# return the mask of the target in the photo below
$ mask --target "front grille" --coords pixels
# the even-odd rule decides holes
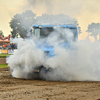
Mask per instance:
[[[45,55],[48,56],[49,56],[49,51],[44,51]]]

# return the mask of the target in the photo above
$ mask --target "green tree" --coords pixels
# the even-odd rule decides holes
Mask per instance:
[[[13,38],[15,37],[19,37],[18,36],[19,33],[20,37],[25,38],[27,37],[27,34],[30,29],[30,28],[32,25],[34,23],[36,14],[35,15],[32,11],[28,10],[26,11],[21,14],[17,14],[12,18],[10,22],[10,26],[12,29],[11,33]]]
[[[95,38],[95,42],[97,39],[97,37],[100,31],[100,23],[92,23],[88,25],[88,29],[85,31],[92,34],[89,35],[92,36]]]
[[[4,36],[4,35],[1,29],[0,31],[0,36],[1,34],[3,38]]]
[[[67,15],[61,14],[54,15],[50,14],[51,15],[47,14],[44,14],[41,16],[36,17],[36,24],[45,24],[43,23],[50,24],[54,24],[52,25],[59,24],[73,24],[77,26],[78,30],[78,34],[81,34],[81,27],[80,27],[78,22],[77,19],[71,17]]]

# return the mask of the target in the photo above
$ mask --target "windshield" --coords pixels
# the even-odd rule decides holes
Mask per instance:
[[[51,34],[52,32],[56,31],[55,29],[51,27],[52,28],[45,27],[47,28],[35,28],[34,31],[34,35],[39,38],[44,38]],[[75,41],[76,37],[76,31],[77,33],[76,28],[61,28],[61,30],[64,29],[65,30],[69,30],[73,35],[73,41]],[[66,37],[65,35],[67,35],[62,33],[64,32],[60,31],[57,31],[57,33],[59,32],[60,33],[60,37],[61,39],[65,39]],[[69,34],[70,34],[70,33],[69,32]],[[66,40],[67,40],[68,39],[66,39]]]
[[[52,28],[35,28],[34,32],[35,36],[39,38],[41,37],[44,38],[42,37],[47,37],[50,33],[54,31],[54,29]]]

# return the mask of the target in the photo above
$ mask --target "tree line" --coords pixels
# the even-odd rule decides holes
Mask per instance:
[[[45,24],[43,23],[52,24],[73,24],[77,25],[79,33],[80,35],[81,31],[81,27],[80,27],[78,22],[75,18],[71,18],[70,16],[62,14],[55,15],[49,14],[51,15],[47,14],[43,14],[42,16],[35,16],[37,15],[30,10],[28,10],[20,14],[16,14],[11,20],[9,23],[12,30],[11,32],[13,39],[14,37],[18,37],[19,34],[21,36],[19,37],[25,38],[27,37],[27,33],[29,32],[31,27],[32,27],[33,24]]]
[[[77,26],[78,30],[78,34],[81,34],[81,27],[80,27],[78,22],[77,19],[71,17],[67,15],[61,14],[55,15],[49,14],[51,15],[47,14],[43,14],[42,16],[35,16],[37,15],[30,10],[28,10],[24,12],[23,13],[14,15],[10,22],[9,23],[10,26],[12,30],[11,33],[12,37],[14,38],[19,36],[23,38],[26,38],[29,31],[33,24],[41,24],[45,23],[50,24],[73,24]],[[97,37],[100,32],[100,23],[92,23],[90,24],[89,24],[87,29],[86,32],[88,32],[89,36],[93,36],[95,39],[96,41],[97,39]],[[4,36],[3,32],[2,31],[1,29],[0,31],[0,35]]]

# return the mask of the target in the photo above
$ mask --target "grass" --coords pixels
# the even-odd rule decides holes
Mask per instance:
[[[1,64],[0,67],[0,68],[4,68],[9,66],[5,64]]]
[[[4,57],[9,56],[12,54],[0,54],[0,57]]]

